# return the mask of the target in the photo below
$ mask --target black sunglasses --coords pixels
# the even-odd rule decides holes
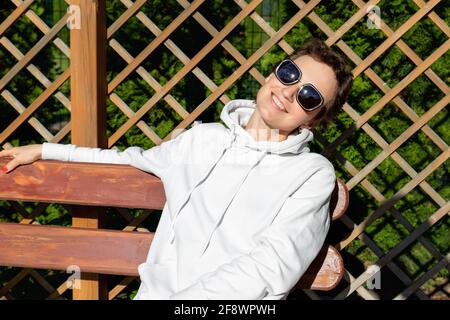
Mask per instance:
[[[298,103],[305,111],[309,112],[319,108],[323,105],[324,101],[323,97],[315,86],[309,83],[302,85],[297,92],[296,99]],[[298,66],[290,59],[285,59],[279,63],[274,72],[277,78],[282,84],[287,85],[292,85],[300,81],[302,76],[302,72]]]

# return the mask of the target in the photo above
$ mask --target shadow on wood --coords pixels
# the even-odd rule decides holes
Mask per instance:
[[[18,167],[8,174],[0,174],[0,199],[99,206],[153,209],[162,209],[165,202],[164,188],[159,178],[129,166],[109,164],[80,163],[53,161],[38,161],[30,165]],[[0,265],[61,270],[66,270],[69,265],[79,266],[82,272],[138,276],[137,266],[145,260],[153,238],[153,233],[75,228],[7,223],[0,223]],[[344,268],[342,259],[338,251],[330,245],[325,245],[295,287],[316,290],[330,290],[337,286],[343,275]],[[343,215],[348,205],[348,192],[344,184],[338,180],[330,202],[330,213],[334,221]],[[7,162],[7,158],[0,158],[0,167]]]

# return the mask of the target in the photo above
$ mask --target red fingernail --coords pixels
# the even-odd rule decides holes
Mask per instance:
[[[8,170],[6,166],[5,166],[4,167],[3,166],[1,170],[3,171],[1,172],[7,173]]]

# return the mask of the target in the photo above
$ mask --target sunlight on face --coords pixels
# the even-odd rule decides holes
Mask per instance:
[[[282,132],[291,132],[299,127],[308,127],[308,123],[319,113],[321,108],[307,112],[299,105],[296,99],[297,92],[302,85],[309,83],[314,85],[319,91],[325,100],[324,105],[333,100],[337,90],[337,81],[333,69],[326,64],[316,60],[310,56],[306,56],[297,57],[294,61],[302,72],[302,77],[299,82],[293,85],[283,85],[276,77],[273,73],[266,79],[265,83],[258,92],[257,97],[257,107],[260,114],[266,124],[271,128],[278,129]],[[284,111],[280,110],[279,105],[286,110]]]

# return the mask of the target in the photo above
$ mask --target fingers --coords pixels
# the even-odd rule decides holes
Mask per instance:
[[[14,159],[9,162],[3,167],[2,166],[1,170],[3,173],[7,173],[11,171],[15,168],[20,165],[19,161],[16,159]]]
[[[14,154],[12,153],[14,148],[10,148],[12,149],[7,149],[0,151],[0,157],[12,156]]]
[[[12,170],[11,168],[13,168],[14,164],[15,163],[11,163],[15,160],[12,160],[6,165],[0,169],[2,171],[0,172],[6,173]],[[0,157],[14,156],[13,155],[12,150],[15,148],[10,148],[12,149],[7,149],[0,151]]]

